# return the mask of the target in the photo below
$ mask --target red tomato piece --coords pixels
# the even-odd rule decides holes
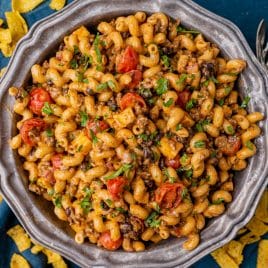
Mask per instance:
[[[120,108],[123,110],[127,108],[128,107],[134,107],[136,103],[140,104],[141,106],[146,107],[146,104],[143,98],[139,95],[135,93],[126,93],[121,99],[120,104]]]
[[[49,93],[45,89],[41,88],[34,88],[30,93],[30,98],[29,107],[30,109],[34,114],[41,115],[43,106],[44,106],[45,102],[52,103],[52,100]]]
[[[86,128],[87,129],[86,133],[89,138],[91,138],[91,136],[90,132],[91,130],[94,134],[98,134],[96,133],[101,132],[109,128],[109,126],[105,121],[101,120],[90,120],[92,121],[88,121]]]
[[[39,131],[39,132],[45,129],[46,124],[44,120],[37,118],[32,118],[24,121],[23,124],[20,129],[21,139],[22,137],[23,142],[32,146],[35,145],[36,142],[30,137],[30,133],[32,130]]]
[[[116,68],[119,73],[124,73],[137,69],[137,67],[139,59],[137,52],[131,46],[127,46],[125,50],[119,56],[116,63]]]
[[[111,195],[114,200],[116,200],[120,199],[121,193],[122,195],[123,189],[124,187],[127,183],[124,177],[120,176],[113,179],[108,180],[107,185],[107,189],[108,191]]]
[[[190,100],[191,92],[189,90],[185,90],[179,93],[178,94],[177,104],[183,109],[187,108],[186,107],[187,102]]]
[[[219,148],[224,155],[231,156],[235,155],[240,148],[241,146],[241,141],[240,137],[234,136],[227,136],[229,137],[223,136],[219,136],[221,137],[217,137],[215,141],[216,146]]]
[[[170,159],[166,158],[165,161],[165,165],[169,167],[171,167],[175,169],[178,169],[179,168],[181,164],[180,165],[180,160],[179,156],[176,156],[174,159]]]
[[[180,203],[182,199],[181,193],[182,193],[183,188],[185,188],[183,184],[181,183],[164,183],[157,188],[155,192],[155,200],[161,208],[168,209],[177,207]]]
[[[62,165],[62,156],[64,155],[60,154],[54,154],[51,159],[52,164],[53,168],[53,170],[60,169]]]
[[[122,244],[123,239],[120,237],[118,240],[114,241],[111,238],[111,236],[110,231],[104,231],[100,236],[98,240],[99,244],[101,244],[105,249],[113,251],[114,250],[118,249]]]
[[[132,80],[130,84],[128,84],[127,88],[130,89],[134,89],[139,83],[142,79],[142,72],[139,70],[134,70],[127,73],[131,76]]]

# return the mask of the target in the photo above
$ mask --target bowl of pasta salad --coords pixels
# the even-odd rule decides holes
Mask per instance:
[[[18,46],[0,86],[1,108],[0,112],[1,150],[0,162],[1,192],[30,235],[38,242],[57,251],[81,266],[130,267],[140,266],[145,267],[186,267],[231,239],[253,214],[258,200],[267,183],[267,77],[238,29],[228,21],[221,18],[188,1],[169,1],[114,1],[110,4],[105,1],[76,1],[60,12],[36,24]]]

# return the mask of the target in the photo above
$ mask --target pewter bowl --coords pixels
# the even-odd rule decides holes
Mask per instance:
[[[249,221],[253,214],[259,199],[267,184],[268,160],[267,156],[268,148],[267,130],[268,126],[267,117],[267,97],[268,81],[267,74],[258,62],[239,29],[230,22],[208,11],[188,0],[135,0],[115,0],[111,1],[99,0],[77,0],[61,11],[35,24],[25,38],[19,43],[6,72],[0,83],[0,98],[1,102],[0,113],[0,131],[1,135],[0,148],[0,191],[28,233],[39,243],[58,252],[62,255],[83,267],[187,267],[212,251],[226,243],[234,237],[237,231]],[[33,64],[41,62],[53,52],[57,47],[65,35],[69,33],[80,25],[92,25],[102,20],[108,20],[116,16],[129,14],[141,10],[149,13],[161,11],[172,17],[181,19],[184,26],[199,30],[211,41],[218,44],[224,56],[232,58],[242,58],[247,61],[248,67],[240,77],[237,86],[242,96],[250,95],[251,99],[249,106],[250,111],[259,111],[265,114],[266,118],[260,125],[262,129],[262,134],[256,141],[258,153],[250,159],[247,169],[235,175],[235,183],[234,200],[228,207],[226,212],[218,218],[211,220],[201,234],[202,243],[194,250],[189,252],[182,250],[183,239],[170,239],[159,244],[151,246],[148,250],[138,253],[129,253],[121,251],[109,252],[89,243],[81,245],[76,244],[73,238],[73,233],[67,224],[57,219],[53,212],[52,205],[27,190],[26,175],[23,170],[21,161],[16,152],[11,150],[8,145],[8,139],[16,133],[15,123],[18,118],[11,113],[14,102],[13,98],[8,96],[8,88],[13,85],[22,86],[27,83],[30,76],[30,68]]]

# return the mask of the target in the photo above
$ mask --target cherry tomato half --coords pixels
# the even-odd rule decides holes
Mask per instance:
[[[30,98],[29,107],[30,109],[34,114],[41,115],[43,106],[44,106],[45,102],[52,103],[52,100],[49,93],[45,89],[41,88],[34,88],[30,93]]]
[[[181,164],[180,165],[180,160],[179,156],[176,156],[174,159],[170,159],[166,158],[165,161],[165,165],[169,167],[171,167],[175,169],[178,169],[179,168]]]
[[[178,95],[177,104],[183,109],[187,108],[186,107],[187,102],[190,100],[191,92],[189,90],[185,90],[183,91],[178,93]]]
[[[64,155],[60,154],[54,154],[51,159],[52,164],[53,168],[53,170],[60,169],[60,168],[62,165],[62,156]]]
[[[120,108],[123,110],[127,108],[128,107],[134,107],[136,103],[140,104],[141,106],[146,107],[146,104],[143,98],[139,95],[135,93],[126,93],[121,99],[120,104]]]
[[[131,76],[131,78],[132,80],[130,84],[127,85],[127,88],[130,89],[134,89],[139,83],[142,79],[142,72],[139,70],[133,70],[127,73]]]
[[[98,241],[102,246],[108,250],[115,250],[119,248],[122,244],[123,239],[121,238],[117,239],[119,240],[113,241],[111,238],[110,231],[106,231],[102,233],[99,238]]]
[[[40,132],[41,131],[45,129],[46,123],[42,119],[36,118],[32,118],[24,121],[23,124],[20,129],[21,139],[22,137],[23,142],[27,144],[32,146],[36,143],[29,135],[32,130],[36,130]]]
[[[108,192],[109,192],[114,200],[116,200],[120,198],[122,192],[124,187],[127,183],[124,177],[120,176],[113,179],[108,180],[107,185]]]
[[[185,186],[181,183],[165,183],[161,185],[155,190],[155,200],[161,208],[168,209],[177,207],[180,203],[182,199],[182,198],[181,194],[184,187]]]
[[[139,60],[137,52],[131,46],[127,46],[125,50],[119,56],[116,63],[116,68],[119,73],[124,73],[137,69],[138,62]]]
[[[96,133],[101,132],[109,128],[109,125],[103,120],[90,120],[92,121],[88,121],[86,128],[86,133],[89,138],[92,138],[90,133],[91,131],[95,134],[98,134]]]

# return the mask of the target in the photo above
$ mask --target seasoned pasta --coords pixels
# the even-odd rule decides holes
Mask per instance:
[[[40,64],[36,64],[31,68],[32,82],[25,88],[11,87],[9,93],[16,98],[14,111],[23,118],[17,123],[18,132],[10,141],[10,145],[23,159],[23,168],[28,172],[29,190],[54,203],[54,212],[59,219],[67,222],[75,232],[74,240],[79,244],[89,241],[110,250],[115,250],[121,247],[126,251],[143,251],[151,242],[155,243],[173,236],[187,238],[182,247],[190,251],[199,245],[200,232],[205,226],[205,219],[219,216],[224,212],[228,203],[232,202],[233,181],[234,171],[246,169],[247,159],[255,154],[257,149],[254,140],[262,133],[257,123],[264,118],[260,112],[247,113],[246,108],[250,98],[240,99],[235,83],[238,76],[247,66],[243,59],[224,59],[216,45],[205,40],[201,33],[183,28],[178,20],[173,20],[161,12],[147,16],[143,11],[132,15],[119,17],[109,22],[100,22],[96,29],[91,31],[82,26],[66,37],[54,56]]]

